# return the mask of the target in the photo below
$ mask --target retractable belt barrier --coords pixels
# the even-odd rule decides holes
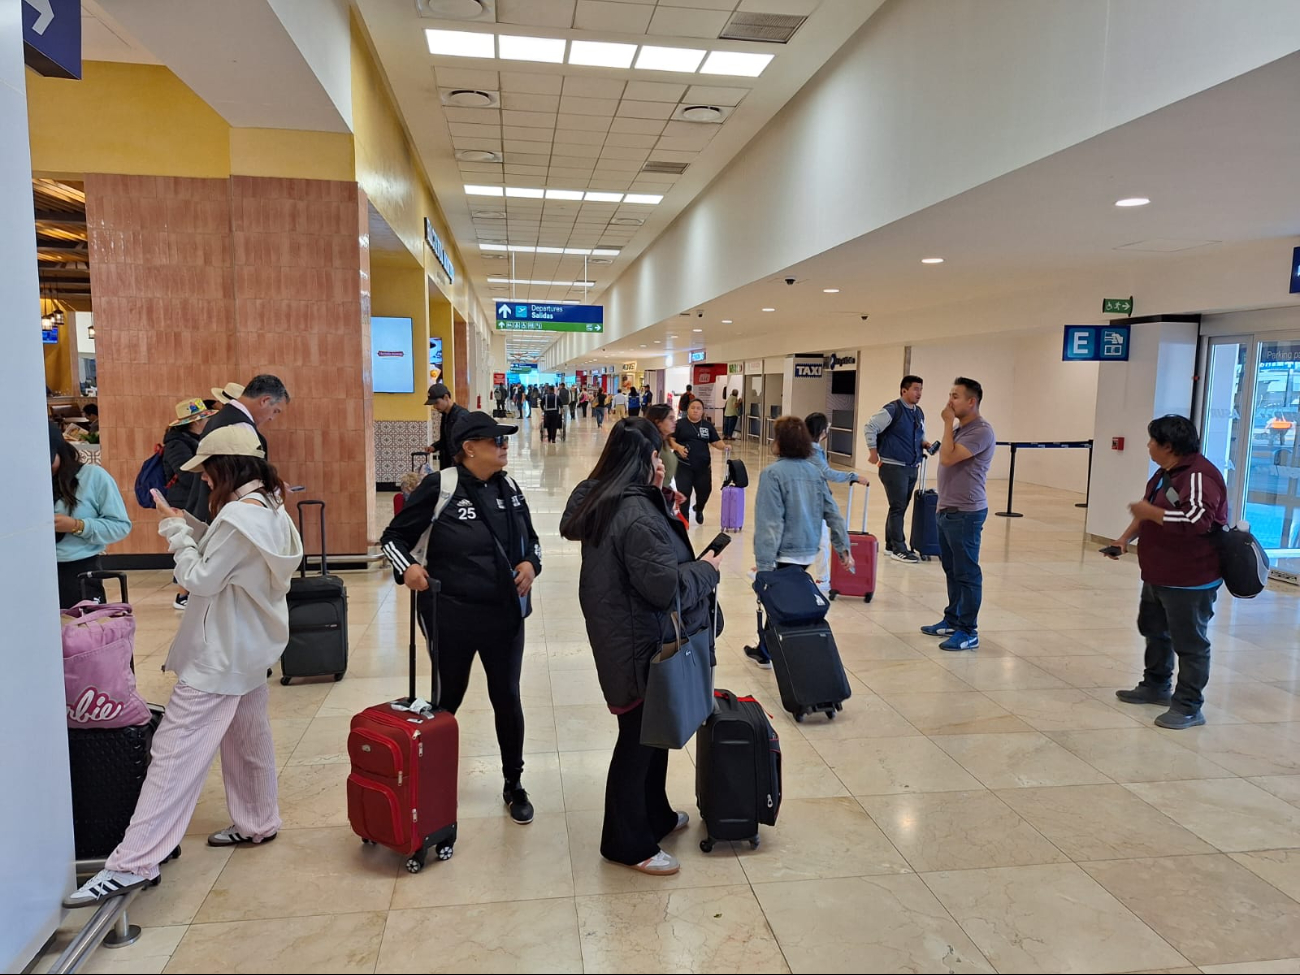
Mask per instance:
[[[1016,518],[1023,517],[1022,513],[1015,512],[1013,506],[1014,479],[1018,449],[1088,449],[1088,480],[1085,492],[1085,501],[1074,506],[1087,509],[1090,487],[1094,440],[1077,441],[996,441],[997,445],[1010,447],[1011,455],[1009,471],[1008,495],[1006,510],[994,513],[1000,517]]]

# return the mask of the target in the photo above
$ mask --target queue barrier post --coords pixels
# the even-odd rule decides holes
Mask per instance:
[[[995,513],[998,517],[1016,518],[1023,517],[1022,513],[1016,512],[1013,507],[1015,468],[1018,449],[1027,448],[1088,449],[1088,481],[1085,492],[1085,501],[1074,505],[1079,508],[1087,508],[1090,497],[1090,485],[1094,445],[1095,441],[1090,439],[1085,441],[1019,442],[995,442],[1000,446],[1008,446],[1011,450],[1008,484],[1008,495],[1006,509]]]

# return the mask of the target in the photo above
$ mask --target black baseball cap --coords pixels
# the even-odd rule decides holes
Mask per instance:
[[[436,383],[428,387],[428,393],[425,405],[430,406],[434,405],[435,401],[452,395],[450,391],[446,385],[442,383]]]
[[[466,441],[494,438],[498,436],[508,436],[517,433],[518,426],[502,424],[484,412],[472,412],[457,423],[453,431],[451,449],[457,454]]]

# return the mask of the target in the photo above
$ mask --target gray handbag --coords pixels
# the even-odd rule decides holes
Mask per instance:
[[[682,749],[714,710],[709,631],[705,630],[686,639],[682,638],[680,597],[678,593],[675,611],[671,614],[675,635],[674,642],[663,645],[651,660],[647,682],[640,740],[642,745],[661,748]]]

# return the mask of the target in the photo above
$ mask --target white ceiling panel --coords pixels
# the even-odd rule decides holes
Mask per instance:
[[[654,4],[623,2],[617,0],[578,0],[573,26],[582,31],[645,34],[655,10]]]
[[[502,106],[503,110],[557,114],[560,100],[559,95],[533,94],[527,94],[506,91],[502,95]]]
[[[688,138],[663,137],[658,142],[655,148],[655,157],[660,158],[660,151],[676,151],[697,152],[702,150],[709,141],[707,137],[703,138],[696,137]]]
[[[720,106],[737,106],[749,92],[749,89],[741,88],[696,85],[689,87],[683,100],[689,104],[702,104]]]
[[[820,7],[821,0],[741,0],[737,9],[746,12],[787,14],[791,15],[810,16]]]
[[[511,111],[503,110],[501,116],[503,125],[519,126],[552,130],[556,127],[557,116],[553,113],[522,111]]]
[[[461,172],[466,174],[485,175],[489,174],[498,177],[502,175],[503,169],[502,164],[469,162],[462,162],[459,166]],[[485,182],[487,181],[476,179],[466,181],[473,182]]]
[[[617,115],[621,117],[644,119],[661,119],[665,120],[671,117],[675,107],[673,104],[661,102],[644,102],[624,99],[618,104]]]
[[[579,115],[563,112],[558,114],[557,128],[564,129],[576,129],[597,132],[609,131],[612,119],[608,116],[597,116]]]
[[[491,70],[456,68],[441,65],[434,69],[438,87],[498,90],[500,83],[498,72]]]
[[[562,91],[563,77],[559,75],[551,75],[527,72],[504,71],[500,73],[500,90],[524,93],[558,95]]]
[[[621,146],[647,148],[653,148],[658,139],[655,135],[610,132],[603,143],[608,146]]]
[[[453,137],[479,137],[499,140],[502,133],[502,125],[487,125],[468,123],[450,122],[449,129]]]
[[[639,172],[643,164],[643,160],[616,158],[602,155],[595,171],[595,176],[601,176],[607,173],[611,174],[624,172],[633,173]],[[624,151],[616,149],[612,151]]]
[[[488,109],[445,107],[443,110],[449,122],[459,122],[475,124],[498,125],[502,122],[498,109]]]
[[[631,81],[627,86],[623,94],[624,98],[635,100],[677,103],[681,100],[685,93],[687,86],[683,84],[675,84],[655,82]]]
[[[531,142],[544,142],[550,144],[551,130],[547,129],[507,125],[502,127],[502,132],[504,139],[516,142],[524,141]]]
[[[652,35],[716,39],[731,16],[727,11],[704,10],[661,6],[656,9],[647,32]]]
[[[549,175],[553,183],[571,186],[575,189],[586,189],[586,182],[590,179],[595,164],[583,167],[568,167],[555,165],[553,156],[553,164],[550,169]]]
[[[649,157],[651,150],[646,148],[613,146],[608,146],[599,154],[602,162],[609,159],[626,160],[634,160],[643,162]]]
[[[537,154],[522,152],[506,152],[505,162],[508,167],[512,164],[542,167],[549,167],[551,159],[549,153],[543,154]]]
[[[631,133],[649,135],[661,135],[666,125],[666,121],[657,119],[621,118],[615,118],[611,126],[610,132]]]
[[[618,99],[600,98],[590,98],[565,95],[561,100],[561,112],[572,114],[602,116],[613,116],[617,111],[620,103]]]
[[[739,0],[658,0],[659,7],[680,7],[730,12],[735,9]]]
[[[598,150],[590,155],[580,155],[554,154],[551,158],[551,165],[558,168],[579,169],[591,169],[595,160],[600,155]],[[593,147],[583,147],[588,149]]]
[[[588,76],[575,76],[571,75],[564,78],[563,89],[563,95],[593,98],[617,99],[624,96],[625,80]]]
[[[597,157],[601,155],[601,145],[587,145],[575,143],[557,143],[553,146],[553,152],[555,156],[582,158]]]
[[[497,9],[496,16],[498,24],[507,24],[559,28],[570,28],[574,14],[575,0],[497,0]]]
[[[662,150],[656,149],[653,154],[656,161],[693,163],[699,156],[699,152],[689,151],[678,151]]]
[[[605,143],[608,137],[607,133],[586,131],[577,129],[557,129],[554,136],[556,143],[573,143],[599,146]]]
[[[508,175],[516,176],[545,177],[550,169],[547,165],[536,166],[514,163],[507,161],[504,165],[504,173]]]

